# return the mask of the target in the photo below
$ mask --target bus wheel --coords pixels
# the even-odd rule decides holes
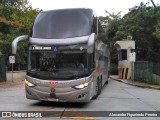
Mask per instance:
[[[102,86],[101,82],[102,81],[98,80],[96,86],[96,94],[94,95],[92,99],[96,99],[101,92]]]
[[[108,79],[105,83],[106,86],[108,83]]]
[[[98,95],[100,95],[102,88],[102,80],[99,80],[98,84],[99,82],[99,88]]]

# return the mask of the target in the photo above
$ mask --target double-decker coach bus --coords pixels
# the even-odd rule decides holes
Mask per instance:
[[[108,83],[109,72],[110,64],[110,60],[109,51],[107,45],[102,42],[103,41],[100,37],[103,31],[98,21],[98,18],[96,17],[91,9],[81,8],[75,9],[67,9],[53,10],[40,12],[37,16],[33,25],[32,30],[29,36],[25,35],[18,37],[12,42],[12,53],[16,54],[17,45],[19,41],[26,39],[28,40],[28,66],[25,83],[25,89],[27,99],[50,101],[65,102],[89,102],[93,98],[97,98],[101,91],[103,86]]]

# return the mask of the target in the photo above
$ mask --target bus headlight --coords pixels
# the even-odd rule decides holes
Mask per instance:
[[[88,86],[90,84],[88,82],[75,86],[73,87],[77,89],[82,89]]]
[[[25,79],[25,84],[30,87],[34,87],[35,85]]]

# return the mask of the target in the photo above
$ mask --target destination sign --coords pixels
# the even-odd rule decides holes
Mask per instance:
[[[34,46],[33,45],[32,50],[51,50],[51,47],[46,47],[38,46]]]

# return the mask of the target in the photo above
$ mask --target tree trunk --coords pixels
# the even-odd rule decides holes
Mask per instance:
[[[152,3],[155,8],[156,6],[153,0],[151,0]]]

